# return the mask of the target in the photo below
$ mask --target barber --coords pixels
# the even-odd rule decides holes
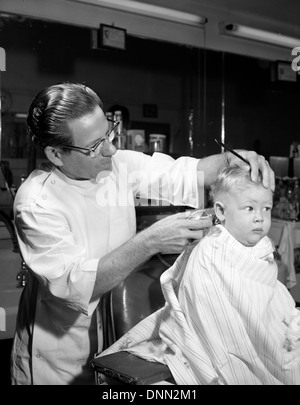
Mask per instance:
[[[96,352],[102,351],[102,320],[97,309],[102,295],[115,287],[145,261],[158,252],[178,253],[184,249],[190,239],[200,239],[204,229],[211,225],[208,220],[188,219],[183,212],[169,216],[136,234],[135,198],[160,198],[162,194],[172,204],[199,207],[202,202],[203,189],[215,179],[217,171],[227,163],[224,154],[215,155],[200,159],[182,157],[175,160],[161,153],[149,156],[139,152],[116,150],[112,142],[113,128],[106,118],[101,100],[93,90],[79,83],[62,83],[41,90],[30,106],[27,121],[29,132],[35,144],[43,150],[49,164],[33,171],[19,189],[15,198],[14,209],[16,231],[22,255],[29,270],[28,282],[21,296],[12,354],[12,383],[25,385],[36,384],[94,384],[94,373],[90,366],[90,361]],[[264,158],[254,152],[242,151],[242,155],[250,164],[252,177],[256,179],[258,172],[262,173],[264,185],[274,187],[274,174]],[[232,155],[227,157],[231,163],[244,164]]]

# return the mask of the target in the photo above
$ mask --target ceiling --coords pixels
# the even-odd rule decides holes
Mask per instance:
[[[218,31],[218,24],[223,21],[230,23],[240,24],[255,28],[288,36],[299,38],[299,47],[300,45],[300,0],[139,0],[140,2],[153,4],[171,8],[196,14],[207,18],[206,31],[206,43],[208,48],[249,55],[272,60],[291,60],[291,50],[272,46],[268,46],[252,42],[226,38],[226,40],[221,38]]]
[[[41,19],[89,27],[96,30],[100,23],[118,26],[127,30],[130,35],[167,41],[198,47],[206,47],[213,50],[238,53],[270,60],[283,60],[292,61],[291,50],[272,45],[233,38],[223,38],[219,32],[219,23],[225,21],[229,23],[241,24],[264,30],[298,38],[300,43],[300,0],[134,0],[140,2],[192,13],[208,18],[204,30],[191,27],[167,24],[162,20],[156,20],[110,9],[106,7],[100,7],[95,0],[45,0],[0,0],[0,11]]]
[[[226,10],[230,10],[234,13],[235,12],[249,13],[250,14],[259,16],[294,25],[299,25],[300,19],[300,0],[211,0],[207,1],[203,0],[190,0],[191,5],[197,8],[201,5],[205,5],[208,7],[216,8]]]
[[[138,0],[141,2],[154,4],[190,12],[200,13],[204,10],[219,11],[225,12],[230,16],[245,14],[250,18],[252,16],[257,19],[274,21],[282,25],[290,25],[300,28],[300,0]]]

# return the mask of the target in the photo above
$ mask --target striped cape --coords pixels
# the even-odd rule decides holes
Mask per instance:
[[[166,301],[165,307],[152,314],[140,322],[101,355],[123,350],[129,351],[150,361],[157,361],[168,365],[177,384],[189,384],[205,385],[209,384],[228,385],[294,385],[300,383],[300,312],[295,307],[295,303],[285,286],[277,280],[277,267],[273,257],[273,245],[269,238],[265,237],[254,247],[243,246],[222,226],[218,225],[213,231],[199,242],[191,245],[182,253],[174,264],[161,277],[161,285]]]

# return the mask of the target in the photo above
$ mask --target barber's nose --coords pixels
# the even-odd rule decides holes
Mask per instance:
[[[106,141],[103,146],[101,153],[103,157],[109,157],[115,154],[117,150],[117,149],[111,142],[107,141]]]

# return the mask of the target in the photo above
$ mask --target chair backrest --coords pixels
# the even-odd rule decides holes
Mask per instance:
[[[141,266],[118,286],[108,293],[103,296],[101,306],[104,329],[104,345],[103,349],[107,348],[122,336],[140,321],[160,308],[164,306],[165,302],[164,297],[161,290],[160,279],[161,274],[174,263],[179,255],[164,255],[163,257],[157,255]]]
[[[284,177],[288,176],[289,168],[289,157],[281,156],[270,156],[269,163],[274,172],[277,177]]]

